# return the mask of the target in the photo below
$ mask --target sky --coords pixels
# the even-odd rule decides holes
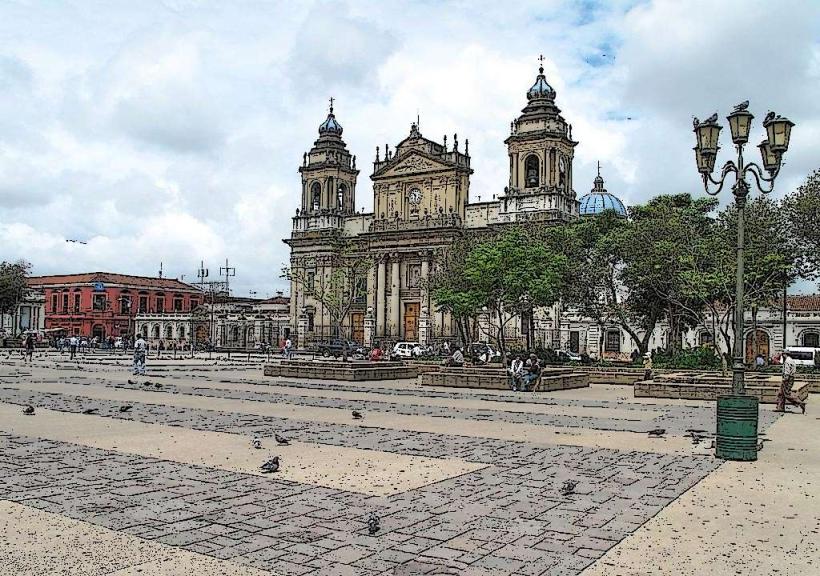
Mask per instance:
[[[726,116],[735,104],[748,99],[755,119],[748,155],[757,159],[756,144],[763,138],[762,119],[772,109],[797,123],[774,196],[793,191],[820,162],[820,2],[772,1],[451,1],[335,1],[265,2],[177,0],[71,1],[0,0],[0,260],[28,259],[35,275],[97,271],[156,276],[162,262],[163,275],[194,283],[202,260],[214,280],[227,258],[237,272],[231,283],[234,295],[267,297],[288,286],[279,273],[290,255],[282,239],[289,236],[300,193],[299,165],[314,141],[332,95],[347,145],[360,166],[356,204],[367,212],[372,209],[371,163],[377,147],[402,141],[418,114],[425,137],[468,140],[472,158],[471,201],[500,195],[509,177],[504,141],[537,74],[538,56],[543,54],[546,78],[557,91],[557,103],[577,139],[573,184],[578,196],[590,190],[599,160],[607,189],[630,205],[664,193],[704,194],[694,163],[692,117]],[[720,163],[730,158],[728,123],[724,123]]]

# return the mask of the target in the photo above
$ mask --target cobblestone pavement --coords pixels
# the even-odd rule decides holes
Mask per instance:
[[[252,436],[284,431],[300,441],[439,458],[458,458],[492,466],[392,496],[374,496],[123,453],[0,432],[0,498],[172,546],[283,575],[402,575],[431,574],[498,575],[577,574],[719,465],[711,456],[611,450],[459,436],[458,420],[487,420],[606,430],[645,430],[661,425],[672,432],[713,426],[714,406],[655,405],[663,414],[652,420],[589,418],[515,412],[515,404],[527,400],[509,395],[510,411],[441,408],[413,403],[416,396],[434,395],[457,399],[482,397],[468,391],[394,390],[384,402],[367,402],[366,410],[453,419],[452,435],[326,423],[134,402],[132,412],[120,413],[117,402],[83,398],[83,388],[121,386],[122,368],[96,367],[79,373],[31,371],[7,365],[0,367],[0,402],[74,412],[98,407],[100,416]],[[231,390],[227,381],[224,388],[201,388],[164,377],[162,393],[352,409],[362,407],[359,401],[301,396],[298,390],[317,385],[281,383],[291,389],[286,393]],[[77,395],[25,391],[22,380],[35,378],[76,384]],[[606,405],[576,400],[565,393],[558,397],[545,395],[535,401],[563,405]],[[375,512],[381,518],[381,530],[374,536],[368,535],[367,517]],[[196,374],[197,379],[217,383],[224,379],[219,370]],[[559,489],[567,479],[578,483],[574,493],[562,496]],[[362,387],[336,386],[332,390],[365,391]],[[619,403],[617,407],[638,410],[646,407]],[[247,371],[242,379],[247,382],[257,381]],[[766,412],[763,426],[773,418]]]

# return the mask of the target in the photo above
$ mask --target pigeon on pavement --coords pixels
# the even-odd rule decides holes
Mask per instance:
[[[135,385],[138,384],[134,381],[130,379],[129,380],[128,378],[127,383],[131,385]]]
[[[99,410],[96,408],[90,408],[85,410],[81,413],[88,415],[90,415],[95,413]]]
[[[560,489],[560,493],[565,496],[569,495],[574,493],[575,489],[578,484],[578,482],[574,480],[566,480],[563,484]]]
[[[380,522],[379,518],[375,514],[371,514],[367,521],[368,527],[368,531],[371,536],[376,534],[380,529]]]
[[[280,445],[289,445],[289,442],[290,443],[288,439],[279,435],[280,434],[275,434],[275,441]]]
[[[353,419],[362,419],[363,417],[363,415],[359,412],[355,410],[353,412],[352,410],[352,415]]]
[[[257,449],[261,449],[262,448],[261,441],[258,437],[254,437],[252,440],[252,444],[253,448]]]
[[[666,430],[661,428],[658,428],[648,431],[648,435],[651,437],[662,437],[666,432]]]
[[[132,409],[132,406],[130,405],[124,405],[119,408],[119,411],[123,413],[128,412]]]
[[[160,384],[159,382],[154,385],[156,389],[161,389],[163,387],[161,383]]]
[[[280,463],[279,462],[279,458],[280,457],[276,456],[264,463],[261,467],[261,471],[264,473],[273,473],[278,471]]]
[[[33,406],[29,405],[28,405],[23,409],[22,413],[25,415],[33,415],[35,414],[35,410]]]

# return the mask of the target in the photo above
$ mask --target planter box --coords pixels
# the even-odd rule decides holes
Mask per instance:
[[[364,381],[406,379],[416,379],[419,371],[415,365],[398,362],[373,362],[367,361],[341,362],[298,360],[285,360],[279,363],[264,366],[264,376],[300,379],[335,380],[348,381]]]
[[[437,372],[421,373],[421,385],[428,386],[504,390],[509,390],[509,381],[507,371],[499,368],[441,367]],[[589,386],[589,378],[588,374],[576,372],[568,368],[547,369],[542,372],[539,391],[550,391],[579,388]]]

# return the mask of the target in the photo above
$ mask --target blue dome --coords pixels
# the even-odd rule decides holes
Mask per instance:
[[[527,93],[527,99],[540,98],[545,98],[554,97],[555,93],[554,89],[547,82],[543,73],[543,66],[539,70],[539,74],[534,84]]]
[[[341,136],[343,129],[341,125],[337,122],[331,108],[331,111],[328,116],[326,120],[319,126],[319,135],[330,134],[335,134]]]
[[[580,215],[597,215],[608,209],[614,210],[621,216],[627,216],[625,207],[621,201],[613,195],[607,192],[601,193],[593,192],[583,195],[580,199],[580,204],[579,211]]]
[[[582,216],[594,216],[600,214],[606,210],[614,210],[619,216],[626,217],[627,213],[626,209],[622,202],[615,196],[607,192],[604,186],[604,181],[600,174],[600,164],[599,162],[598,174],[594,181],[594,186],[592,190],[580,198],[579,214]]]

